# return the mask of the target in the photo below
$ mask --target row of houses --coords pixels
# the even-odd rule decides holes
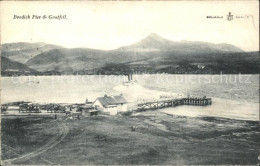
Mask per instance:
[[[1,105],[1,112],[3,113],[7,111],[8,107],[15,106],[19,113],[40,113],[45,110],[49,113],[65,113],[69,115],[76,116],[91,116],[96,115],[99,113],[98,112],[110,115],[115,115],[121,112],[126,112],[127,110],[127,100],[123,97],[122,93],[121,95],[112,96],[104,95],[103,97],[99,97],[93,102],[88,102],[88,99],[85,103],[79,104],[52,104],[54,103],[46,104],[40,104],[28,102],[18,102],[10,103],[5,105]]]

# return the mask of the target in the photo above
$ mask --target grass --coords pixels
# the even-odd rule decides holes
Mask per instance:
[[[69,127],[69,133],[62,142],[46,152],[30,160],[35,164],[68,164],[72,165],[103,164],[152,164],[159,164],[163,165],[176,164],[255,164],[258,162],[257,157],[259,153],[259,124],[256,122],[207,117],[196,118],[176,116],[170,116],[166,114],[158,112],[147,111],[136,116],[96,117],[62,121],[65,125]],[[20,153],[27,153],[44,144],[48,138],[52,137],[58,129],[54,124],[54,119],[46,118],[34,118],[24,117],[18,118],[2,117],[2,143],[12,147]],[[3,148],[2,151],[2,160],[9,157],[10,152]],[[131,130],[131,126],[136,126],[135,132]],[[28,162],[16,163],[17,164],[28,164]]]
[[[6,150],[15,149],[15,152],[20,155],[27,153],[34,150],[41,146],[43,146],[48,139],[53,136],[58,132],[58,129],[55,122],[53,122],[52,118],[48,117],[33,117],[35,118],[29,117],[19,117],[11,116],[7,118],[2,118],[2,132],[1,136],[2,144],[2,150]],[[4,151],[3,151],[2,155],[2,159],[8,159],[14,157],[13,153],[9,154]]]

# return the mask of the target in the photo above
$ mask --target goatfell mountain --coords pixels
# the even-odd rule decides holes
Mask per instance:
[[[192,53],[199,53],[224,51],[229,52],[243,52],[243,50],[239,49],[239,48],[232,45],[223,43],[219,44],[215,44],[206,42],[192,41],[178,41],[180,42],[175,41],[171,41],[163,38],[156,34],[153,33],[148,36],[142,40],[136,43],[129,46],[119,48],[119,50],[130,51],[138,51],[136,52],[145,51],[149,52],[152,51],[188,51]]]
[[[259,59],[258,58],[259,52],[245,52],[237,47],[229,44],[215,44],[206,42],[186,41],[182,41],[178,42],[165,39],[155,34],[151,34],[137,43],[112,50],[101,50],[85,48],[74,48],[70,49],[43,43],[11,43],[2,45],[2,56],[11,60],[19,62],[27,66],[33,70],[44,73],[49,72],[56,72],[62,74],[73,74],[77,73],[84,74],[122,74],[132,72],[137,72],[141,73],[145,72],[152,73],[160,72],[171,73],[206,73],[210,74],[222,72],[231,74],[240,72],[245,73],[253,73],[258,72],[256,65]]]

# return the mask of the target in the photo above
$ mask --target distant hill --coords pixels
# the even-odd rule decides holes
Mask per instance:
[[[54,49],[40,54],[32,58],[26,62],[26,65],[36,70],[41,71],[55,70],[64,73],[70,73],[82,70],[87,70],[102,67],[110,63],[123,63],[127,62],[143,60],[148,59],[149,56],[141,53],[124,52],[115,50],[109,51],[91,49],[81,48],[77,48],[73,49]]]
[[[87,70],[103,67],[108,64],[114,63],[118,64],[121,63],[141,61],[145,60],[146,61],[159,59],[160,60],[164,59],[176,54],[181,56],[185,54],[191,55],[195,56],[201,54],[231,52],[240,52],[244,51],[232,45],[224,44],[216,44],[200,42],[175,42],[167,40],[155,34],[148,35],[149,36],[137,43],[132,45],[109,51],[82,48],[68,49],[63,48],[50,50],[37,55],[26,62],[26,65],[36,70],[41,71],[55,70],[64,73],[73,73],[78,71]]]
[[[38,74],[40,73],[33,69],[32,69],[21,63],[13,61],[5,57],[1,57],[1,75],[14,75],[12,74],[20,75],[22,74],[27,75]]]
[[[4,44],[2,53],[4,57],[8,57],[12,60],[21,62],[31,68],[40,72],[50,73],[73,74],[77,73],[84,74],[120,74],[130,72],[137,72],[141,73],[145,72],[152,73],[160,72],[171,73],[217,73],[221,71],[224,73],[236,73],[240,72],[247,73],[255,73],[259,71],[257,62],[259,62],[258,56],[260,52],[246,52],[235,46],[226,43],[216,44],[206,42],[188,41],[182,41],[178,42],[165,39],[155,34],[151,34],[137,43],[136,43],[113,50],[101,50],[85,48],[77,48],[69,49],[43,43],[33,43],[35,44],[22,43]]]
[[[113,63],[107,65],[97,70],[96,73],[107,74],[117,74],[134,72],[135,73],[158,73],[181,74],[221,74],[219,73],[228,74],[239,74],[237,73],[246,74],[259,74],[260,69],[259,66],[259,52],[241,52],[239,53],[213,53],[195,54],[191,55],[183,53],[175,54],[170,53],[163,58],[157,58],[151,59],[144,61],[140,61],[117,64]]]
[[[54,45],[42,43],[32,43],[21,42],[17,43],[12,43],[2,44],[1,56],[6,57],[10,59],[21,63],[25,63],[30,59],[37,55],[46,51],[51,50],[57,48],[62,48],[62,47]]]
[[[182,51],[193,53],[203,53],[220,52],[218,51],[225,52],[244,52],[241,49],[232,45],[223,43],[221,44],[215,44],[206,42],[192,41],[180,41],[178,42],[165,39],[156,34],[152,33],[141,41],[131,45],[119,48],[119,50],[130,51],[135,51],[139,52],[141,51],[145,52],[158,51],[163,51],[180,52],[184,52]]]

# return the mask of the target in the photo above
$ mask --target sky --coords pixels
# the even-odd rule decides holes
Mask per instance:
[[[119,1],[74,1],[52,2],[44,1],[40,2],[34,1],[26,1],[22,2],[14,1],[1,1],[1,43],[22,42],[43,42],[51,44],[55,44],[69,48],[82,47],[109,50],[132,44],[139,41],[147,36],[151,33],[155,33],[164,38],[175,41],[185,40],[192,41],[202,41],[216,43],[225,43],[232,44],[246,51],[259,51],[259,1],[202,1],[198,2],[192,1],[154,1],[150,2],[138,1],[127,2]],[[22,16],[23,15],[31,15],[47,16],[66,15],[67,19],[58,20],[56,19],[13,19],[14,15]],[[208,16],[224,16],[223,19],[213,19],[205,18]],[[229,12],[233,15],[234,19],[231,22],[226,19]],[[249,16],[249,18],[235,18],[237,16]]]

